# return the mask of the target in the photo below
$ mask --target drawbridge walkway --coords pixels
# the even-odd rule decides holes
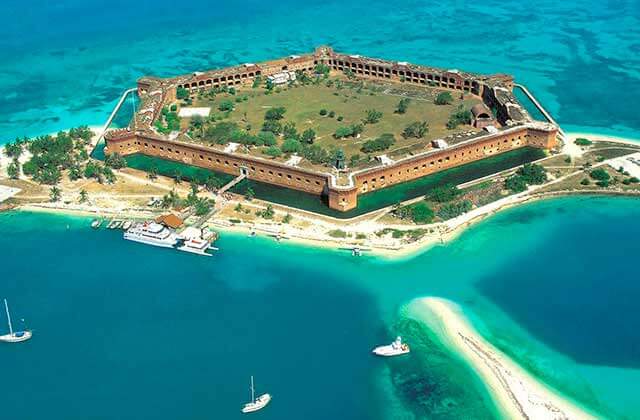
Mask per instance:
[[[248,176],[244,172],[222,187],[217,191],[217,194],[220,195],[232,188],[232,187],[236,185],[247,177]]]
[[[94,139],[91,145],[92,151],[102,139],[107,131],[116,115],[122,106],[124,102],[130,93],[137,91],[137,88],[132,88],[125,91],[122,95],[114,108],[111,113],[109,117],[98,134]]]
[[[540,103],[533,95],[524,85],[515,83],[514,86],[520,88],[523,92],[543,115],[547,120],[558,127],[558,131],[563,138],[566,135],[560,126],[551,115]]]

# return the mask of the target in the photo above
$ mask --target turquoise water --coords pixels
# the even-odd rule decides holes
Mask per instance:
[[[396,261],[372,257],[353,258],[346,252],[315,249],[241,235],[223,234],[215,257],[204,258],[122,241],[119,231],[91,231],[86,219],[25,213],[0,214],[0,263],[3,267],[2,292],[11,302],[15,319],[24,317],[35,332],[34,340],[19,346],[0,346],[4,377],[14,378],[1,386],[12,419],[46,418],[200,418],[214,414],[216,418],[238,418],[240,403],[245,400],[248,375],[255,374],[260,390],[274,393],[274,402],[260,417],[277,419],[304,418],[495,418],[496,410],[479,381],[455,355],[449,354],[426,328],[402,316],[401,307],[418,296],[440,296],[457,301],[484,335],[542,379],[571,398],[605,415],[632,418],[640,416],[637,326],[640,319],[635,304],[640,298],[634,259],[626,257],[640,252],[640,207],[635,199],[582,197],[544,201],[505,211],[469,229],[458,239],[414,257]],[[385,361],[368,356],[370,348],[393,337],[399,332],[414,344],[414,351],[405,359]]]
[[[27,9],[18,0],[5,0],[0,8],[6,18],[0,33],[0,140],[11,140],[16,136],[42,134],[80,124],[102,124],[121,93],[144,74],[166,76],[309,51],[319,44],[329,44],[342,51],[480,72],[505,72],[514,74],[517,80],[527,85],[564,127],[636,137],[640,124],[635,105],[640,92],[639,24],[640,10],[636,0],[609,2],[583,0],[561,3],[549,0],[537,1],[535,9],[517,0],[449,3],[406,1],[388,8],[388,2],[380,0],[347,2],[330,0],[264,2],[245,0],[240,4],[199,0],[177,3],[166,1],[94,1],[68,0],[62,3],[34,0]]]

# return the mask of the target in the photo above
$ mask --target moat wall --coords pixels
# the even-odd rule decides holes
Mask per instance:
[[[353,174],[353,186],[336,186],[329,173],[321,173],[289,166],[276,162],[244,155],[233,155],[206,146],[168,140],[131,132],[119,134],[113,138],[107,138],[105,153],[117,153],[124,155],[138,153],[176,161],[233,175],[240,175],[243,170],[247,173],[247,178],[283,187],[318,195],[327,194],[330,208],[341,211],[347,211],[357,207],[357,195],[423,177],[437,172],[526,146],[548,149],[555,146],[555,131],[540,130],[524,126],[515,128],[493,135],[467,141],[446,149],[437,150],[397,162],[391,165],[364,170]]]

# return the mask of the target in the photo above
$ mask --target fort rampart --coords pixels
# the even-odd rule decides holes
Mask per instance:
[[[245,173],[249,179],[319,195],[327,195],[330,208],[346,212],[356,207],[358,195],[422,177],[460,165],[526,146],[550,149],[556,145],[557,127],[552,124],[534,121],[511,93],[513,78],[507,75],[482,76],[455,70],[444,70],[410,64],[335,53],[330,47],[320,47],[312,54],[294,56],[259,64],[249,64],[166,79],[143,77],[138,81],[138,91],[141,98],[141,105],[129,128],[111,131],[106,136],[106,153],[117,153],[124,155],[139,153],[176,161],[233,175]],[[358,77],[395,80],[402,82],[465,92],[479,96],[489,108],[496,109],[496,117],[503,128],[494,133],[481,135],[443,149],[434,149],[396,161],[391,164],[338,175],[328,168],[326,172],[315,171],[240,153],[227,153],[209,146],[182,141],[171,140],[153,130],[153,122],[164,103],[175,99],[177,88],[193,90],[250,83],[258,76],[266,76],[285,70],[312,71],[319,62],[335,71],[350,72]]]

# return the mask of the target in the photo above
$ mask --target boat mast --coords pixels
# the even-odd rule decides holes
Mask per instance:
[[[255,399],[254,384],[254,380],[252,375],[251,378],[251,385],[252,399],[252,403],[255,403]]]
[[[13,335],[13,333],[11,321],[10,315],[8,307],[8,304],[6,299],[4,299],[5,308],[7,316],[10,335]]]

